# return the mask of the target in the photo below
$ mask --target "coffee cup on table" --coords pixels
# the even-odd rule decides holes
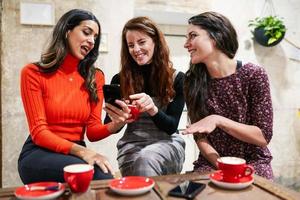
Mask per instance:
[[[132,120],[137,120],[139,116],[140,113],[137,107],[137,106],[129,104],[130,105],[127,105],[130,110],[131,118],[130,116],[129,120],[134,119]]]
[[[254,174],[254,169],[251,165],[247,165],[245,160],[241,158],[235,157],[221,157],[217,159],[217,163],[218,167],[222,172],[223,176],[223,181],[227,182],[238,183],[241,178],[246,177],[252,176],[253,172]]]
[[[86,192],[89,186],[94,174],[94,167],[88,164],[73,164],[65,167],[64,168],[64,178],[66,182],[69,186],[72,192],[75,193],[81,193]]]

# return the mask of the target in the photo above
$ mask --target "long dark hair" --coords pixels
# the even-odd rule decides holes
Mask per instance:
[[[150,78],[151,82],[149,83],[153,92],[159,100],[161,104],[165,105],[174,97],[175,93],[173,86],[173,74],[175,70],[173,69],[172,64],[169,57],[169,49],[166,42],[162,32],[158,28],[158,27],[153,21],[146,17],[137,17],[128,21],[125,25],[122,32],[121,62],[120,80],[121,84],[121,89],[123,97],[128,98],[129,95],[136,93],[141,92],[145,84],[143,78],[141,74],[137,72],[138,67],[139,67],[132,57],[129,52],[128,45],[126,39],[126,33],[130,30],[134,30],[142,32],[146,34],[151,37],[155,45],[154,52],[151,65],[152,69],[151,71]]]
[[[188,111],[188,115],[192,123],[193,123],[207,116],[208,112],[206,105],[206,101],[208,92],[208,85],[210,78],[205,64],[201,63],[193,64],[191,62],[189,70],[186,73],[184,84],[184,94]],[[229,19],[222,15],[218,13],[214,12],[204,12],[204,13],[191,17],[187,23],[198,26],[202,29],[206,31],[211,39],[214,40],[217,49],[221,51],[230,58],[234,57],[238,48],[237,34],[234,28]]]
[[[58,21],[54,28],[50,41],[45,51],[42,53],[40,61],[36,64],[38,65],[42,72],[48,73],[56,71],[62,63],[65,58],[67,54],[68,48],[68,44],[67,40],[66,35],[68,31],[73,29],[80,24],[83,20],[91,20],[95,21],[98,25],[99,29],[99,33],[96,39],[94,44],[94,48],[86,55],[84,59],[79,62],[78,66],[78,70],[80,74],[85,80],[85,86],[89,92],[91,100],[97,102],[98,100],[95,78],[96,69],[94,66],[95,61],[97,60],[100,41],[101,28],[99,22],[95,16],[91,12],[79,9],[73,9],[64,14]]]

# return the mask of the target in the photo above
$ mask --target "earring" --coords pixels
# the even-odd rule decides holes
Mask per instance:
[[[68,35],[70,31],[69,29],[66,33],[65,39],[69,38],[68,37]]]

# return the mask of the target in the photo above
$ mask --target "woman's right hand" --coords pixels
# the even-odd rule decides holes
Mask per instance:
[[[146,112],[151,116],[153,116],[158,113],[158,109],[154,103],[153,100],[148,94],[144,93],[139,93],[131,95],[129,97],[133,102],[134,105],[136,105],[140,112]]]
[[[207,134],[207,135],[213,132],[217,127],[220,120],[220,116],[218,115],[210,115],[200,120],[199,121],[187,126],[187,128],[181,133],[185,135],[188,134]]]

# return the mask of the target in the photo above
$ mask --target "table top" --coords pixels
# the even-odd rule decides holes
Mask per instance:
[[[195,199],[216,200],[214,199],[223,200],[237,200],[244,199],[242,200],[264,199],[262,200],[284,199],[293,200],[300,199],[300,193],[284,187],[263,178],[255,175],[253,184],[244,189],[238,190],[233,190],[223,189],[216,186],[209,180],[208,174],[200,174],[195,172],[193,173],[152,177],[155,181],[155,186],[151,191],[141,195],[135,196],[123,196],[116,194],[109,189],[108,185],[110,180],[92,181],[90,189],[86,193],[80,194],[72,194],[68,188],[62,196],[57,199],[62,200],[76,200],[87,199],[96,200],[100,199],[111,200],[117,199],[126,200],[172,200],[181,199],[174,197],[168,196],[168,191],[180,183],[186,180],[190,180],[207,184],[205,189],[197,195]],[[17,188],[2,188],[0,191],[0,199],[8,199],[13,200],[17,199],[14,195],[14,190]]]

